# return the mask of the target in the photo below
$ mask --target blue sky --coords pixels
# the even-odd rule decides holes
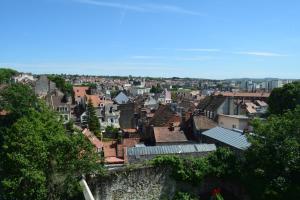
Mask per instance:
[[[300,78],[300,0],[294,0],[126,0],[0,0],[0,67],[11,67],[21,71],[39,73],[61,73],[107,75],[135,75],[148,76],[214,78],[219,79],[237,77],[259,77]]]

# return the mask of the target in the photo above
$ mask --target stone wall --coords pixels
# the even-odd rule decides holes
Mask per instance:
[[[203,195],[210,194],[213,188],[219,187],[224,191],[226,190],[236,197],[235,199],[250,199],[245,195],[245,191],[236,183],[227,180],[227,181],[214,178],[207,178],[198,186],[193,186],[189,184],[176,181],[170,176],[171,170],[167,168],[147,167],[140,167],[142,168],[130,169],[122,169],[118,171],[111,172],[107,177],[94,177],[86,180],[94,196],[95,200],[157,200],[162,199],[160,200],[172,199],[176,191],[184,191],[202,197]]]

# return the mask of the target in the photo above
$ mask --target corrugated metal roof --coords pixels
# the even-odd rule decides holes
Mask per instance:
[[[127,148],[127,155],[130,156],[150,155],[172,154],[188,153],[205,152],[215,151],[217,147],[213,144],[188,144],[186,145],[173,145],[155,146],[139,147],[135,147]]]
[[[221,142],[242,150],[245,149],[250,146],[250,144],[247,140],[246,136],[241,132],[234,130],[227,129],[220,127],[216,127],[207,131],[202,132],[202,134],[208,137],[212,138]]]

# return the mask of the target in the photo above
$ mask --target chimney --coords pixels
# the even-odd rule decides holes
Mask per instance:
[[[173,123],[169,123],[169,129],[170,131],[174,131],[174,124]]]

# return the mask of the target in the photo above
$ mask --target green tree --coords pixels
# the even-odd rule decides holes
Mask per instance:
[[[254,195],[254,199],[300,199],[300,105],[295,110],[289,111],[282,115],[269,117],[267,121],[263,122],[256,120],[253,123],[255,134],[249,136],[252,146],[245,152],[246,160],[243,172],[245,175],[245,183],[249,184],[250,189]]]
[[[9,83],[12,77],[18,73],[18,72],[12,69],[6,68],[0,68],[0,84],[7,83]]]
[[[190,194],[185,192],[177,192],[174,197],[173,200],[196,200],[197,198]]]
[[[99,120],[96,114],[96,111],[91,100],[91,99],[88,100],[87,111],[87,120],[89,129],[96,134],[98,134],[100,131],[100,125]]]
[[[297,105],[300,105],[300,82],[296,82],[294,83],[286,84],[281,88],[277,88],[273,89],[270,96],[268,100],[269,108],[269,112],[272,114],[282,114],[286,111],[290,109],[294,109]]]
[[[77,178],[83,174],[103,172],[102,165],[95,162],[100,159],[96,154],[91,144],[84,138],[82,134],[67,134],[62,123],[58,120],[58,116],[43,103],[37,100],[32,90],[26,86],[17,84],[6,87],[1,93],[0,104],[3,108],[9,111],[9,114],[0,119],[1,123],[5,125],[0,127],[0,192],[0,199],[10,200],[11,199],[46,199],[50,200],[55,199],[66,199],[73,198],[81,193]],[[10,120],[10,124],[4,123],[8,117]]]
[[[72,84],[69,83],[65,81],[65,80],[62,76],[56,75],[52,75],[48,76],[48,79],[55,83],[57,88],[59,89],[67,95],[71,95],[72,93],[73,88]]]
[[[97,156],[94,152],[93,148],[83,136],[82,134],[67,134],[61,123],[57,120],[57,116],[44,105],[41,105],[38,111],[31,108],[28,114],[20,118],[9,128],[4,133],[4,141],[2,146],[0,166],[1,172],[1,185],[3,190],[2,194],[4,199],[60,199],[67,199],[76,196],[80,190],[78,183],[78,178],[83,174],[95,172],[101,169],[96,165]]]
[[[150,90],[151,93],[153,93],[157,94],[162,92],[163,90],[160,85],[160,84],[155,85],[157,86],[152,86]]]
[[[4,125],[8,125],[16,120],[21,117],[28,114],[30,108],[37,108],[37,104],[38,102],[37,98],[30,87],[26,85],[17,83],[16,84],[12,84],[6,87],[2,90],[0,92],[0,110],[6,110],[9,114],[6,119],[5,123],[6,124],[2,123],[3,127]]]

